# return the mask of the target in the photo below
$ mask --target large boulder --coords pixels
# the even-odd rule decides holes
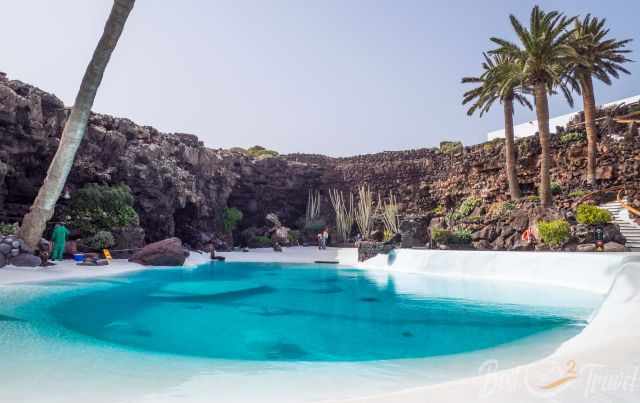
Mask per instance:
[[[182,266],[189,253],[183,248],[182,241],[178,238],[173,237],[147,245],[128,259],[131,262],[137,263],[148,266]]]
[[[40,259],[33,254],[33,250],[26,245],[23,241],[19,239],[14,235],[10,235],[6,236],[0,236],[0,268],[8,264],[24,267],[34,267],[40,265]]]
[[[626,244],[626,239],[620,230],[619,225],[611,223],[603,226],[603,235],[605,243],[609,242],[613,242],[618,243],[623,245]]]
[[[423,246],[427,243],[428,233],[428,229],[431,218],[429,214],[425,216],[409,216],[402,219],[399,230],[402,236],[402,248],[411,248],[415,246]]]
[[[607,252],[625,252],[626,250],[625,246],[621,244],[614,242],[608,242],[604,244],[604,251]]]
[[[38,267],[41,263],[41,259],[33,254],[27,253],[21,253],[13,257],[9,260],[9,264],[19,267]]]

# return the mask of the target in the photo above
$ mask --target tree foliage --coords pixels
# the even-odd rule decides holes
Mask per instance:
[[[69,217],[69,222],[72,227],[80,230],[82,236],[91,236],[100,231],[110,231],[115,228],[139,224],[139,217],[133,207],[134,199],[128,186],[124,185],[113,186],[93,184],[87,184],[73,194],[67,213]]]
[[[243,218],[243,213],[238,209],[234,207],[229,208],[225,208],[223,215],[223,222],[224,232],[228,233],[232,232],[236,228],[238,224]]]

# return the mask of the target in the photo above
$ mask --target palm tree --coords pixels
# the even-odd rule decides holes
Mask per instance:
[[[606,38],[610,30],[605,28],[606,19],[599,19],[588,14],[582,20],[576,19],[571,45],[573,52],[573,68],[572,73],[575,80],[579,83],[583,99],[585,124],[588,142],[588,155],[587,180],[591,185],[595,185],[595,178],[598,136],[595,121],[596,108],[592,77],[596,78],[608,85],[611,85],[611,77],[618,78],[620,72],[628,74],[630,73],[620,64],[631,61],[624,56],[631,51],[625,48],[631,39],[619,41]]]
[[[63,189],[74,161],[76,152],[84,136],[94,100],[108,62],[122,32],[127,19],[134,5],[135,0],[114,0],[113,6],[105,26],[103,33],[86,70],[70,115],[65,125],[58,148],[50,165],[46,177],[30,210],[24,217],[19,233],[20,238],[28,245],[34,249],[42,236],[48,221],[53,215],[56,203]]]
[[[538,126],[539,137],[542,153],[539,196],[544,207],[550,207],[552,202],[550,187],[550,163],[548,94],[553,94],[556,88],[560,88],[570,105],[574,105],[569,86],[579,91],[577,83],[568,74],[568,67],[570,63],[570,51],[569,40],[573,33],[568,29],[576,18],[569,18],[558,12],[554,11],[547,13],[536,6],[532,9],[530,20],[530,26],[527,30],[514,15],[510,15],[511,24],[521,42],[521,46],[506,40],[497,38],[490,39],[500,47],[490,53],[509,55],[522,63],[525,83],[533,88]]]
[[[483,73],[480,77],[466,77],[462,79],[462,83],[476,83],[477,87],[466,92],[463,99],[463,105],[473,102],[466,114],[470,115],[480,110],[480,117],[489,110],[496,100],[501,102],[504,110],[505,132],[505,167],[511,198],[515,200],[521,198],[521,193],[517,177],[514,144],[514,129],[513,118],[514,110],[513,106],[514,100],[532,110],[531,102],[523,95],[527,92],[524,86],[523,67],[522,63],[510,56],[500,54],[489,56],[483,52],[485,61],[482,63]]]

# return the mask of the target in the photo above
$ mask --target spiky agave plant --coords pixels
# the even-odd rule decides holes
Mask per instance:
[[[347,200],[344,196],[342,192],[335,189],[329,191],[330,200],[334,209],[336,218],[336,231],[340,239],[344,242],[348,240],[353,224],[354,219],[353,217],[354,213],[353,202],[353,194],[349,192],[349,204],[347,204]]]
[[[396,234],[400,231],[399,213],[399,209],[395,195],[390,191],[388,199],[383,201],[379,194],[379,201],[378,203],[386,233],[391,237]]]
[[[316,191],[309,190],[308,194],[308,198],[306,207],[305,224],[308,228],[320,214],[321,200],[320,192]]]
[[[369,238],[371,232],[373,220],[372,221],[375,206],[373,200],[373,194],[367,184],[362,184],[358,190],[358,200],[355,211],[355,221],[362,237],[365,240]]]

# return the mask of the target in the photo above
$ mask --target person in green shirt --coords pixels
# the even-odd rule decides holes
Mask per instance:
[[[62,260],[65,248],[66,241],[69,234],[69,230],[62,224],[56,224],[53,231],[52,236],[53,248],[51,258],[53,260]]]

